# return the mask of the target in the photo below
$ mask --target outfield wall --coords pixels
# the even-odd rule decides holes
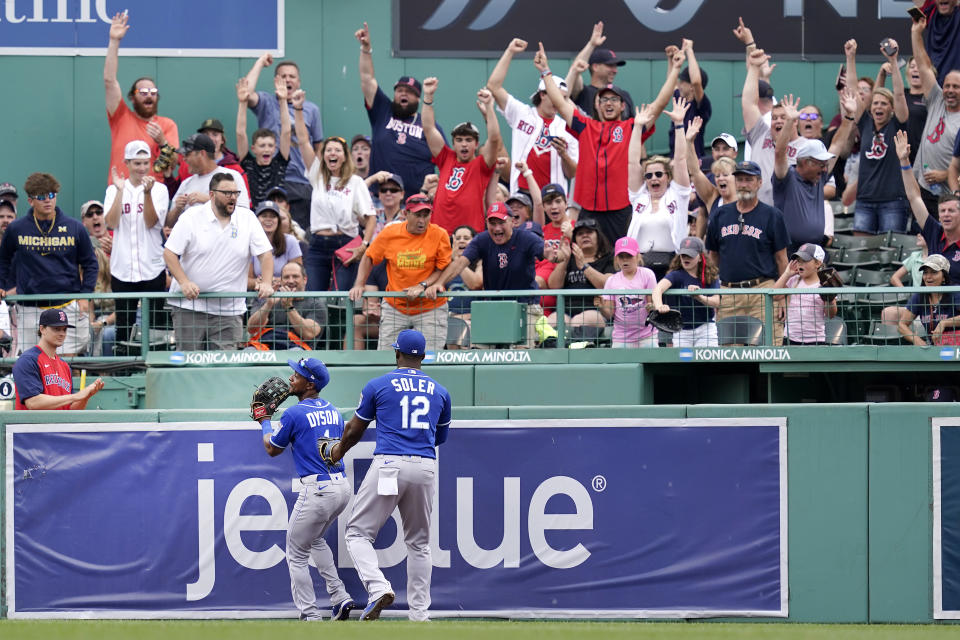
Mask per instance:
[[[619,406],[600,409],[596,406],[545,407],[541,406],[497,406],[467,407],[455,411],[455,420],[475,419],[500,420],[594,418],[638,418],[786,418],[787,429],[789,552],[789,620],[801,622],[931,622],[932,614],[931,417],[956,415],[955,404],[850,404],[734,406]],[[245,420],[244,411],[150,410],[126,412],[77,412],[70,416],[73,422],[167,422],[207,420]],[[47,423],[64,415],[40,412],[26,414],[5,412],[0,417],[3,422]],[[579,455],[589,457],[594,449],[585,441]]]

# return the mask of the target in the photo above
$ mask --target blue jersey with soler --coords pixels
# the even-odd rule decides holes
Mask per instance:
[[[400,368],[370,381],[364,386],[356,414],[358,418],[368,422],[376,420],[376,443],[375,454],[392,455],[413,455],[430,458],[436,458],[435,446],[443,443],[446,439],[451,419],[451,399],[447,390],[419,369]]]
[[[292,443],[292,453],[296,471],[300,477],[317,474],[319,481],[329,478],[329,471],[344,473],[343,461],[339,462],[330,469],[321,459],[317,447],[317,440],[322,437],[338,439],[342,437],[344,424],[340,411],[327,401],[320,398],[311,398],[303,400],[284,412],[279,422],[279,428],[270,438],[271,444],[282,450]],[[275,430],[278,423],[272,422]]]

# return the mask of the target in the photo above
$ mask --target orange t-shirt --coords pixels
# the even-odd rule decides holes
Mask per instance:
[[[441,270],[450,264],[452,251],[449,237],[446,231],[438,225],[431,223],[423,234],[415,235],[410,233],[405,222],[397,222],[386,226],[375,238],[366,253],[375,266],[386,258],[388,283],[387,291],[401,291],[427,280],[435,270]],[[446,304],[446,298],[439,297],[433,300],[426,298],[420,298],[410,301],[403,297],[386,297],[387,302],[403,313],[413,315],[434,309]]]
[[[126,165],[124,163],[124,150],[127,143],[134,140],[144,140],[148,145],[151,152],[151,175],[159,181],[163,182],[163,176],[152,171],[152,164],[157,158],[159,154],[159,148],[155,140],[147,134],[146,128],[148,123],[130,110],[125,101],[121,99],[118,107],[112,116],[108,113],[108,121],[111,133],[111,152],[110,165],[107,169],[107,184],[112,184],[112,179],[110,173],[111,168],[115,167],[121,177],[129,177]],[[177,125],[171,118],[157,116],[153,119],[160,127],[168,143],[179,149],[179,139]]]

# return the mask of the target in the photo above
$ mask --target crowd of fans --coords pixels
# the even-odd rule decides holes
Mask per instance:
[[[126,14],[113,17],[104,67],[105,102],[111,137],[111,158],[103,200],[86,201],[77,220],[56,206],[60,183],[49,173],[32,173],[23,186],[28,205],[18,218],[18,188],[0,183],[0,283],[6,295],[108,292],[179,294],[141,309],[137,297],[95,300],[23,299],[0,311],[0,328],[8,353],[19,354],[36,344],[40,313],[58,307],[71,319],[62,354],[126,355],[144,313],[152,326],[171,329],[178,349],[286,349],[348,346],[327,337],[335,315],[324,298],[290,295],[304,291],[341,291],[355,303],[353,348],[386,347],[406,327],[422,330],[432,351],[469,344],[451,328],[470,325],[470,299],[440,295],[446,291],[524,290],[527,333],[517,345],[531,348],[555,335],[560,315],[573,336],[595,339],[608,329],[615,347],[653,347],[661,343],[647,312],[682,311],[674,346],[718,344],[716,320],[743,315],[765,320],[764,296],[729,289],[815,288],[835,235],[832,199],[854,204],[853,234],[919,233],[925,246],[891,281],[936,286],[960,281],[960,11],[957,0],[914,0],[925,16],[912,20],[906,64],[898,41],[887,38],[879,49],[886,61],[875,79],[856,75],[857,41],[838,42],[846,61],[837,85],[838,114],[827,124],[822,109],[793,95],[743,18],[732,28],[745,50],[746,76],[741,95],[743,130],[703,137],[712,113],[707,72],[698,62],[691,39],[666,49],[667,73],[659,93],[639,100],[613,82],[624,61],[607,47],[602,23],[596,24],[563,80],[554,75],[543,43],[532,58],[539,80],[529,96],[512,96],[503,85],[517,54],[534,49],[528,42],[513,38],[476,96],[479,125],[467,120],[443,132],[433,108],[444,95],[439,78],[399,77],[389,96],[375,74],[368,26],[357,29],[359,79],[371,130],[351,137],[323,136],[320,107],[306,99],[297,63],[263,54],[237,83],[236,152],[230,150],[223,121],[206,113],[195,132],[182,138],[177,123],[158,114],[160,92],[153,78],[137,78],[124,97],[117,79],[119,49],[129,26]],[[925,341],[911,329],[918,318],[934,341],[960,328],[960,301],[950,294],[929,294],[883,311],[883,319],[914,345]],[[824,344],[824,322],[837,313],[836,302],[799,294],[776,300],[775,344]],[[645,144],[659,122],[669,127],[669,155],[649,155]],[[596,289],[596,295],[566,295],[561,315],[555,297],[537,295],[541,289]],[[256,91],[259,75],[273,66],[273,91]],[[200,296],[255,291],[256,299]],[[248,140],[248,110],[256,117],[256,129]],[[507,150],[500,126],[512,132]],[[374,297],[380,290],[404,295]]]

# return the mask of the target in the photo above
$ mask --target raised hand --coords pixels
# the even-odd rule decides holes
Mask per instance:
[[[927,21],[925,16],[918,20],[914,21],[911,25],[911,33],[922,33],[925,29]]]
[[[165,145],[167,141],[166,142],[165,136],[160,126],[151,120],[146,126],[146,133],[161,147]]]
[[[654,119],[655,107],[651,104],[642,104],[638,107],[635,107],[635,112],[634,127],[645,127],[652,123]]]
[[[794,98],[793,94],[789,94],[788,96],[784,96],[782,101],[785,111],[785,115],[788,120],[794,120],[798,119],[799,113],[799,97]]]
[[[368,24],[364,21],[363,27],[355,32],[355,37],[359,42],[362,48],[366,50],[370,50],[371,46],[370,34]]]
[[[149,194],[151,191],[155,183],[155,179],[151,176],[145,176],[142,182],[144,193]]]
[[[590,42],[594,47],[598,47],[604,44],[606,37],[603,33],[604,25],[603,21],[598,21],[593,27]]]
[[[840,104],[841,108],[845,113],[847,115],[855,116],[860,103],[858,93],[853,89],[846,86],[840,94]]]
[[[770,78],[777,65],[775,64],[770,64],[770,56],[767,56],[767,58],[763,65],[760,68],[760,77],[765,80],[769,81]]]
[[[541,72],[545,71],[549,69],[547,56],[544,49],[542,42],[539,42],[539,49],[533,58],[533,62],[536,68]]]
[[[897,42],[892,38],[888,39],[889,44],[894,50],[893,55],[887,55],[882,46],[881,47],[881,52],[884,57],[892,64],[896,62],[899,52],[899,46]]]
[[[109,32],[109,39],[119,41],[123,39],[129,29],[128,20],[128,15],[126,11],[122,13],[118,13],[113,16]]]
[[[432,76],[424,79],[422,86],[423,91],[422,91],[424,99],[432,97],[436,90],[439,82],[437,78]]]
[[[845,42],[844,47],[844,52],[847,57],[851,57],[856,55],[857,49],[857,41],[854,39],[850,39]]]
[[[250,93],[249,87],[246,78],[242,76],[238,81],[236,85],[236,90],[237,94],[238,102],[242,104],[246,104]]]
[[[669,63],[673,68],[679,71],[682,67],[686,59],[686,52],[679,48],[674,54]]]
[[[288,99],[287,89],[285,80],[280,76],[278,75],[274,77],[274,84],[275,94],[277,95],[278,99],[283,101]]]
[[[499,170],[508,165],[510,161],[510,158],[505,156],[497,157],[495,165],[495,170]]]
[[[585,61],[577,57],[570,66],[578,73],[583,73],[589,69],[589,64]]]
[[[675,45],[672,44],[665,47],[664,51],[668,62],[672,61],[674,56],[680,49]]]
[[[290,98],[290,102],[297,111],[301,110],[305,101],[305,91],[301,89],[297,89]]]
[[[122,194],[124,186],[124,178],[120,175],[115,166],[111,167],[111,178],[113,186],[115,186],[120,194]]]
[[[694,44],[692,40],[686,38],[682,38],[681,49],[685,52],[690,52],[693,48]]]
[[[748,63],[752,66],[758,67],[760,70],[770,60],[770,56],[766,54],[763,49],[756,49],[750,53],[748,59]]]
[[[528,42],[519,38],[515,38],[508,44],[508,50],[514,53],[520,53],[526,50]]]
[[[738,17],[739,24],[733,31],[734,36],[745,45],[755,42],[752,32],[745,24],[742,17]]]
[[[673,98],[672,110],[665,114],[673,121],[674,125],[682,124],[685,116],[690,106],[690,103],[681,97]]]
[[[258,62],[260,63],[262,67],[270,67],[273,63],[273,55],[269,52],[265,52],[258,58]]]
[[[898,130],[895,136],[895,143],[897,156],[904,167],[910,162],[909,158],[911,149],[906,131],[902,130]]]
[[[522,160],[517,162],[514,165],[517,170],[521,172],[521,174],[527,170],[527,163]]]
[[[701,130],[703,122],[701,116],[695,116],[691,122],[687,125],[685,137],[687,141],[693,141]]]
[[[477,106],[481,113],[486,114],[488,110],[492,107],[493,101],[493,97],[492,92],[485,88],[477,91]]]

